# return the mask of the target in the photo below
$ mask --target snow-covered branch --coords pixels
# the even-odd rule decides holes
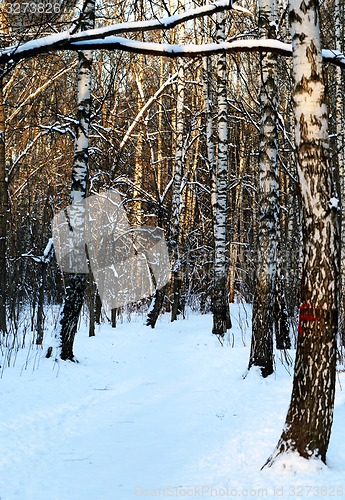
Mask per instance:
[[[246,40],[237,40],[229,42],[202,44],[194,44],[180,45],[163,43],[145,42],[137,41],[115,36],[111,36],[103,40],[89,40],[81,42],[70,42],[68,46],[69,50],[82,50],[87,48],[96,49],[102,48],[113,50],[120,50],[148,55],[152,55],[163,56],[172,58],[183,57],[189,57],[208,56],[228,52],[275,52],[287,56],[291,56],[292,52],[291,45],[286,43],[275,40],[258,40],[254,39]]]
[[[178,45],[162,43],[142,42],[121,37],[115,36],[109,36],[102,38],[80,40],[76,41],[74,36],[56,41],[57,36],[52,35],[51,37],[46,37],[44,46],[41,39],[26,43],[16,49],[15,53],[10,53],[8,48],[0,52],[0,64],[24,58],[28,58],[40,53],[58,50],[78,50],[98,49],[117,50],[148,55],[163,56],[171,58],[208,56],[222,53],[259,52],[263,53],[267,52],[271,52],[288,57],[292,56],[292,45],[275,39],[250,39],[219,43]],[[329,62],[345,69],[345,55],[337,50],[323,49],[322,53],[324,62]]]
[[[213,3],[205,5],[182,13],[159,19],[121,23],[101,28],[87,30],[72,35],[69,31],[51,35],[15,46],[8,47],[0,51],[0,64],[12,61],[29,58],[39,54],[54,50],[73,49],[70,44],[74,42],[87,42],[93,40],[99,41],[107,39],[111,36],[118,35],[124,33],[142,32],[158,30],[166,30],[171,29],[184,22],[226,10],[234,10],[246,15],[252,15],[249,10],[236,4],[234,0],[218,0]]]
[[[292,55],[292,45],[275,39],[258,39],[234,40],[230,42],[203,44],[176,45],[163,43],[142,42],[117,36],[122,33],[127,33],[151,31],[161,29],[166,30],[171,29],[184,22],[194,19],[226,10],[234,10],[247,15],[252,15],[250,11],[236,4],[235,0],[217,0],[212,4],[208,4],[182,13],[159,19],[144,21],[121,23],[101,28],[88,30],[73,34],[68,31],[51,35],[0,50],[0,65],[30,58],[38,54],[61,50],[77,50],[100,49],[117,50],[148,55],[164,56],[170,58],[206,56],[223,53],[248,52],[271,52],[289,57]],[[338,50],[323,49],[322,53],[324,62],[329,62],[345,69],[345,55]]]
[[[171,58],[208,56],[222,53],[259,52],[263,53],[270,52],[289,57],[292,56],[292,45],[275,39],[257,39],[237,40],[229,42],[202,44],[190,44],[184,45],[164,44],[148,42],[141,42],[133,40],[129,40],[121,37],[112,36],[102,40],[91,40],[83,42],[71,42],[68,48],[71,50],[79,50],[87,48],[98,49],[120,50],[124,51],[149,55],[163,56]],[[345,69],[345,55],[337,50],[324,49],[322,52],[324,62],[329,62]]]

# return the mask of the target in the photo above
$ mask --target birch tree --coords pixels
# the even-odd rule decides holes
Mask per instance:
[[[290,0],[290,17],[292,36],[294,88],[293,93],[295,120],[295,140],[298,165],[298,179],[302,209],[303,247],[303,261],[301,281],[301,302],[299,314],[298,338],[292,395],[284,429],[275,451],[267,463],[271,464],[277,456],[290,450],[298,452],[304,458],[320,458],[325,463],[332,425],[335,389],[336,349],[336,339],[338,324],[337,284],[339,277],[339,234],[337,208],[338,202],[333,190],[334,186],[329,158],[328,121],[321,51],[318,1]]]
[[[70,198],[71,208],[74,212],[73,221],[73,230],[82,234],[85,221],[85,214],[80,202],[87,196],[88,182],[88,145],[90,114],[91,92],[92,50],[78,52],[79,63],[78,70],[78,109],[74,158],[72,169],[72,178]],[[82,273],[65,274],[65,281],[66,293],[60,317],[60,334],[61,360],[74,360],[73,347],[74,340],[78,325],[80,312],[83,304],[86,282],[86,274]],[[81,30],[94,28],[95,12],[95,0],[86,0],[81,15]]]
[[[266,377],[273,372],[273,338],[275,332],[278,348],[290,347],[285,297],[281,267],[281,247],[280,243],[281,235],[280,223],[279,176],[277,160],[278,148],[278,128],[277,124],[278,116],[277,55],[270,53],[261,56],[261,80],[260,103],[261,110],[259,160],[259,217],[257,263],[253,310],[251,350],[249,364],[249,369],[253,366],[260,367],[262,376]],[[278,10],[275,0],[259,0],[259,26],[262,37],[273,39],[276,35],[276,21]]]
[[[345,217],[344,213],[345,201],[345,112],[344,85],[345,82],[343,70],[336,68],[336,103],[337,143],[339,173],[340,183],[340,196],[342,209],[341,226],[341,279],[340,302],[340,328],[341,342],[344,349],[345,346]],[[343,53],[344,47],[344,33],[345,11],[344,2],[341,0],[336,0],[335,22],[336,48]]]
[[[227,276],[229,264],[229,255],[227,247],[228,177],[228,149],[227,82],[226,54],[218,56],[217,65],[217,140],[218,146],[216,167],[216,171],[212,178],[212,202],[214,233],[214,272],[212,302],[213,322],[212,334],[223,336],[231,326],[227,285]],[[222,43],[226,39],[225,26],[225,18],[223,12],[217,15],[217,42]],[[212,147],[209,141],[209,148]]]
[[[178,64],[177,94],[176,109],[176,142],[175,159],[173,168],[172,189],[172,207],[171,212],[170,235],[169,239],[171,254],[172,276],[173,301],[171,315],[171,321],[175,321],[180,313],[180,297],[182,282],[182,268],[180,250],[180,229],[182,205],[182,196],[183,178],[185,157],[184,144],[185,139],[184,134],[185,111],[184,106],[185,84],[185,73],[183,59]],[[179,38],[183,37],[183,33],[179,32]]]
[[[273,353],[274,313],[273,308],[275,293],[276,263],[277,253],[276,228],[278,223],[279,183],[277,167],[277,148],[278,134],[276,120],[277,96],[276,76],[277,60],[275,53],[261,56],[261,83],[260,102],[261,112],[259,158],[259,217],[257,263],[256,278],[254,295],[252,329],[252,337],[249,367],[256,366],[260,367],[263,378],[273,373]],[[274,21],[275,17],[274,0],[259,0],[259,26],[262,37],[275,38],[275,28]]]

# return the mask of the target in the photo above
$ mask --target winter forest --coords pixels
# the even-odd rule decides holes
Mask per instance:
[[[345,280],[345,193],[344,0],[217,0],[210,4],[200,0],[126,0],[120,1],[2,0],[0,15],[0,270],[1,392],[5,406],[0,419],[4,450],[25,473],[20,481],[10,460],[1,465],[0,499],[130,499],[153,496],[324,497],[343,495],[345,453],[340,446],[332,450],[328,461],[329,444],[345,437],[336,419],[344,418]],[[149,284],[123,263],[144,257]],[[118,251],[118,266],[95,266],[92,253],[101,247],[104,262]],[[98,203],[101,198],[118,210],[116,230],[108,210],[106,219]],[[53,227],[64,216],[67,237],[59,242]],[[147,258],[158,240],[161,258],[166,248],[167,262]],[[124,235],[138,231],[137,239],[111,239],[120,226]],[[147,390],[142,413],[130,405],[142,397]],[[114,301],[109,300],[110,284],[117,285]],[[109,411],[121,422],[117,427],[110,423]],[[136,431],[124,430],[123,422],[137,425]],[[53,445],[48,443],[62,432],[67,434]],[[234,445],[234,428],[243,441]],[[99,450],[99,463],[88,449]],[[43,478],[33,471],[43,465]],[[241,425],[233,423],[241,410]]]

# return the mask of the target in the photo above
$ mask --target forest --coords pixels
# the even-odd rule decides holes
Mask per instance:
[[[207,5],[200,0],[64,1],[35,0],[31,2],[2,0],[0,16],[0,325],[2,348],[10,346],[8,358],[28,342],[44,349],[44,357],[76,361],[73,346],[82,317],[87,320],[89,337],[95,337],[98,324],[110,323],[114,329],[119,322],[143,314],[148,331],[155,328],[161,314],[169,314],[172,322],[183,319],[189,312],[213,315],[209,334],[226,348],[226,336],[231,329],[231,309],[239,304],[252,304],[252,332],[248,371],[257,366],[264,380],[275,372],[275,350],[281,351],[287,366],[291,366],[290,350],[297,349],[291,400],[282,436],[265,466],[270,467],[278,456],[294,449],[304,458],[326,459],[333,418],[337,363],[343,364],[345,337],[345,221],[341,210],[345,195],[344,0],[238,0],[219,0]],[[170,265],[168,278],[162,283],[150,268],[151,291],[124,299],[107,306],[106,289],[102,291],[84,239],[80,246],[86,269],[69,268],[60,267],[53,221],[57,214],[66,214],[71,237],[85,228],[85,200],[106,193],[116,200],[128,227],[156,229],[166,244]],[[47,319],[57,307],[60,313],[53,330],[59,345],[46,347],[45,336],[53,327]],[[122,293],[132,273],[126,268],[119,282]],[[79,207],[71,226],[72,210]]]

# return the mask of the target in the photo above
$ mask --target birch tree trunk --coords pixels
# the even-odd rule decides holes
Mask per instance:
[[[311,0],[307,3],[303,0],[290,0],[290,19],[292,32],[294,85],[293,92],[295,120],[295,139],[298,162],[298,177],[302,208],[303,248],[303,261],[301,283],[301,304],[299,314],[299,329],[292,395],[284,429],[276,450],[266,463],[271,464],[276,456],[289,450],[296,451],[304,458],[318,457],[325,462],[332,426],[335,390],[336,342],[338,323],[337,282],[339,275],[339,232],[337,210],[337,200],[333,192],[333,182],[329,159],[328,124],[322,63],[319,21],[319,5],[317,0]]]
[[[345,119],[345,110],[344,87],[345,81],[343,72],[340,68],[336,68],[336,80],[337,94],[336,98],[337,116],[336,122],[337,124],[337,140],[338,162],[340,185],[340,197],[342,209],[341,224],[341,279],[340,302],[340,332],[342,348],[345,349],[345,214],[344,210],[345,204]],[[343,52],[344,48],[344,31],[345,13],[344,2],[341,0],[336,0],[335,18],[336,40],[336,49]]]
[[[0,74],[0,333],[4,335],[7,331],[6,309],[7,285],[7,235],[9,202],[8,197],[8,183],[6,166],[5,143],[5,118],[3,92],[3,80]]]
[[[274,325],[276,341],[276,348],[281,350],[290,349],[291,347],[291,343],[289,323],[289,317],[286,296],[286,283],[283,271],[282,258],[282,250],[281,246],[282,240],[282,234],[280,216],[280,209],[278,213],[279,217],[276,232],[277,237],[276,244],[276,271],[274,299]],[[278,203],[279,205],[279,198]]]
[[[71,205],[76,204],[85,198],[87,193],[89,172],[88,161],[89,152],[88,145],[90,115],[91,91],[92,51],[81,51],[77,53],[79,58],[78,73],[78,106],[74,158],[72,170],[72,180],[70,197]],[[86,283],[86,274],[65,274],[65,282],[66,292],[60,318],[60,355],[63,360],[74,360],[73,345],[78,326],[79,316],[83,305]],[[81,30],[92,29],[94,25],[95,15],[95,0],[86,0],[83,6],[81,25]],[[85,212],[78,206],[78,213],[74,220],[76,230],[81,232],[85,222]]]
[[[179,60],[177,71],[177,88],[176,105],[173,110],[176,116],[175,155],[172,167],[172,202],[170,224],[170,229],[168,239],[168,245],[171,258],[171,279],[173,295],[173,301],[171,311],[171,321],[175,321],[181,312],[181,297],[182,275],[180,253],[179,249],[180,231],[182,204],[182,180],[184,169],[185,153],[184,149],[185,107],[185,68],[183,60]],[[146,325],[154,328],[163,306],[168,284],[156,290],[147,316]],[[158,176],[158,196],[161,197],[160,191],[163,178],[162,174],[163,164],[166,171],[165,161],[161,159]],[[184,41],[184,27],[182,24],[175,40],[174,33],[172,42],[176,43]],[[169,2],[170,9],[173,10],[173,2]],[[163,70],[162,65],[160,65],[160,75]],[[158,155],[162,154],[158,148]],[[173,116],[171,122],[175,121]]]
[[[138,134],[136,143],[135,166],[133,180],[134,184],[133,197],[133,223],[136,225],[141,225],[143,221],[142,206],[142,188],[144,172],[144,138],[145,124],[143,119],[141,119],[137,129]],[[145,98],[143,89],[144,77],[144,56],[139,54],[139,62],[135,69],[135,79],[137,86],[138,93],[137,94],[137,111],[140,112],[145,103]]]
[[[172,265],[172,278],[173,300],[171,314],[171,321],[175,321],[181,312],[181,306],[182,268],[179,244],[182,203],[182,179],[184,170],[185,154],[184,136],[185,120],[185,74],[184,61],[179,59],[178,66],[177,93],[176,110],[176,142],[175,159],[173,169],[172,204],[170,239],[169,237]],[[184,26],[181,26],[178,37],[179,41],[183,43],[184,37]]]
[[[228,136],[227,81],[226,54],[222,54],[218,57],[217,64],[217,97],[218,113],[217,117],[218,135],[218,154],[216,168],[216,173],[212,180],[214,183],[212,202],[214,234],[214,273],[212,303],[213,321],[213,328],[212,333],[223,337],[227,330],[231,328],[227,283],[227,278],[229,263],[229,256],[227,246],[227,233],[226,228],[228,205]],[[217,15],[217,42],[221,43],[226,40],[225,27],[225,18],[223,12]]]
[[[279,221],[279,179],[277,165],[277,146],[278,134],[276,122],[277,94],[276,76],[277,72],[277,57],[273,54],[266,54],[261,57],[261,72],[262,78],[260,96],[261,117],[260,130],[259,176],[259,218],[257,256],[257,267],[253,306],[252,335],[249,369],[253,366],[260,367],[262,376],[266,377],[273,372],[273,340],[275,320],[274,310],[277,248],[277,225]],[[275,38],[275,31],[273,21],[275,17],[275,10],[272,0],[259,0],[259,25],[262,37]]]

